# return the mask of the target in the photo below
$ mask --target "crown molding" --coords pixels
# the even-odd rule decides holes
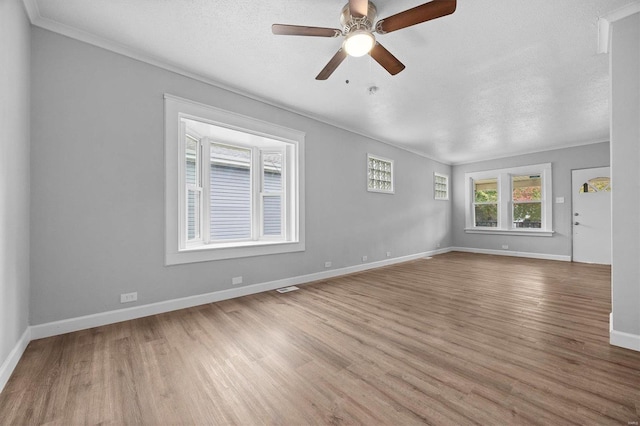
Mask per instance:
[[[598,53],[609,53],[610,40],[611,34],[611,24],[617,21],[637,13],[640,13],[640,1],[636,0],[636,1],[603,16],[598,19]]]
[[[22,0],[23,4],[26,11],[29,19],[32,25],[36,25],[35,24],[34,22],[38,20],[41,16],[39,10],[36,0]]]

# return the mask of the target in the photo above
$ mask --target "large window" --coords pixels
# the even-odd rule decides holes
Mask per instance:
[[[551,191],[552,186],[551,163],[506,169],[494,170],[470,173],[465,174],[466,186],[466,231],[473,233],[499,233],[549,236],[553,233]]]
[[[166,224],[167,228],[166,249],[167,264],[183,263],[288,252],[304,250],[302,174],[303,133],[170,96],[165,94],[166,134]]]

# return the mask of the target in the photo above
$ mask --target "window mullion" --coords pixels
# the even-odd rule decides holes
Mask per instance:
[[[186,167],[185,163],[186,149],[186,126],[184,122],[179,121],[178,146],[178,176],[177,183],[179,205],[178,214],[180,227],[178,229],[179,245],[180,249],[186,247],[188,236],[187,224],[188,198],[188,191],[186,183]]]
[[[541,190],[542,198],[541,211],[542,225],[544,229],[552,230],[552,207],[553,203],[552,198],[551,175],[551,169],[548,170],[544,170],[542,174]]]
[[[203,233],[202,238],[204,243],[206,244],[210,242],[210,237],[211,215],[210,209],[211,203],[210,173],[211,167],[210,161],[211,155],[211,141],[207,138],[203,138],[200,143],[201,147],[201,169],[202,205],[201,209],[203,221],[202,231]]]
[[[251,225],[252,223],[251,236],[252,240],[259,240],[262,233],[261,225],[262,219],[262,194],[263,190],[262,185],[263,173],[261,150],[255,147],[253,147],[251,151],[251,184]]]
[[[509,229],[512,214],[511,211],[512,203],[510,190],[511,186],[509,175],[500,173],[498,176],[498,186],[499,190],[498,197],[499,208],[498,229]]]
[[[512,175],[507,173],[502,176],[504,183],[505,192],[504,193],[505,207],[504,205],[505,216],[505,220],[503,224],[503,229],[513,229],[513,213],[514,213],[513,209],[515,204],[513,198],[513,188]]]
[[[281,180],[281,235],[285,240],[289,240],[289,225],[287,220],[288,214],[288,190],[289,186],[288,181],[288,168],[287,153],[285,148],[281,152],[282,157]]]

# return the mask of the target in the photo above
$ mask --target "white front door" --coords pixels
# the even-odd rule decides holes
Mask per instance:
[[[578,262],[605,264],[611,264],[611,200],[610,167],[605,167],[587,169],[573,170],[572,177],[573,261]]]

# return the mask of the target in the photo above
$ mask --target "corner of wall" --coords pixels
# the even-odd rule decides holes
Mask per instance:
[[[31,339],[31,330],[28,326],[14,347],[0,366],[0,393],[2,391],[9,380]]]
[[[30,120],[31,74],[31,25],[21,0],[0,1],[0,50],[4,59],[0,71],[0,120],[0,149],[4,153],[0,158],[0,218],[0,233],[2,237],[0,247],[0,292],[3,296],[0,300],[0,390],[4,387],[30,339],[29,316],[30,292],[30,253],[29,238],[30,196],[30,160],[31,124]]]

